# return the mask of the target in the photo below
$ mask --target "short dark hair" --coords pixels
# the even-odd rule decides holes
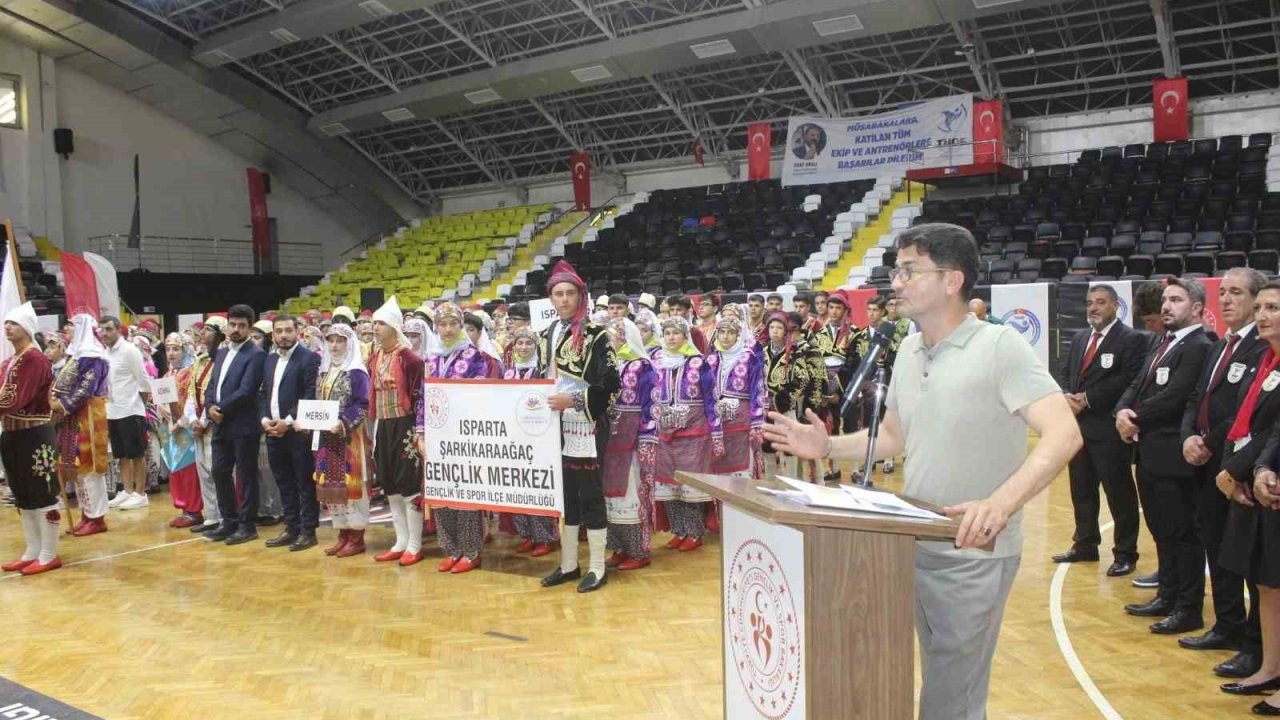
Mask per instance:
[[[118,330],[123,326],[118,317],[111,315],[102,315],[99,320],[99,326],[109,323],[113,323]]]
[[[627,295],[622,293],[616,293],[609,296],[607,305],[624,305],[630,308],[630,301]]]
[[[227,310],[227,319],[244,319],[251,325],[257,320],[256,312],[249,305],[243,304],[234,304]]]
[[[793,303],[800,302],[804,302],[812,307],[813,303],[813,295],[806,291],[800,291],[795,293],[793,299]]]
[[[783,298],[780,294],[776,293],[771,293],[767,295],[766,301],[775,301],[782,302]]]
[[[721,298],[719,294],[715,293],[703,293],[700,298],[700,302],[709,302],[717,309],[721,307]]]
[[[748,302],[759,302],[763,304],[765,301],[764,295],[757,293],[753,293],[748,295]]]
[[[528,302],[520,301],[509,306],[507,314],[508,319],[519,319],[527,321],[531,319],[531,313]]]
[[[1133,291],[1133,297],[1135,309],[1135,316],[1140,317],[1155,314],[1159,314],[1161,310],[1163,287],[1158,281],[1151,281],[1136,284]]]
[[[469,312],[464,314],[463,319],[464,324],[468,325],[478,330],[484,330],[484,323],[478,315]]]
[[[940,268],[954,269],[963,273],[964,278],[961,290],[962,299],[967,300],[976,282],[979,270],[978,247],[971,233],[961,226],[945,223],[925,223],[902,230],[897,237],[898,250],[914,247],[922,254],[928,256]]]
[[[880,295],[875,295],[870,297],[867,301],[867,306],[874,306],[882,310],[887,310],[888,300],[886,296]]]
[[[687,295],[678,293],[670,295],[665,299],[669,307],[673,306],[691,310],[692,308],[692,303],[690,299]]]
[[[807,318],[795,311],[791,311],[787,313],[792,329],[801,329]]]
[[[824,290],[818,290],[813,293],[814,301],[820,296],[825,298],[829,297],[829,293]]]
[[[1111,286],[1106,284],[1095,284],[1090,287],[1087,294],[1092,294],[1098,292],[1108,295],[1113,302],[1119,302],[1119,296],[1115,289]]]
[[[1203,284],[1193,278],[1187,278],[1170,278],[1167,283],[1167,287],[1178,287],[1186,291],[1192,304],[1199,303],[1205,308],[1207,297],[1207,292]]]
[[[300,323],[297,317],[287,314],[277,314],[272,321],[273,328],[276,323],[285,322],[290,322],[297,328]]]

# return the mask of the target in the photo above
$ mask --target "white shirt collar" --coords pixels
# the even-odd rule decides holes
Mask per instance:
[[[1093,330],[1102,336],[1102,339],[1105,339],[1113,327],[1120,321],[1117,317],[1109,324],[1100,330]]]
[[[1255,329],[1255,322],[1251,321],[1234,334],[1238,336],[1243,340]]]
[[[1196,323],[1197,324],[1190,325],[1174,332],[1174,343],[1180,341],[1196,330],[1202,327],[1202,324]]]
[[[277,349],[275,351],[278,357],[282,360],[287,361],[291,356],[298,346],[296,341],[286,352],[282,353]]]

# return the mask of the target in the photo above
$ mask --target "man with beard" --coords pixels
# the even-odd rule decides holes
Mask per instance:
[[[319,523],[319,510],[314,479],[314,457],[310,447],[311,433],[295,430],[293,424],[298,415],[298,402],[315,398],[320,361],[320,356],[298,343],[298,323],[290,315],[279,315],[272,322],[274,351],[264,360],[258,407],[262,428],[266,436],[266,450],[271,471],[280,495],[285,528],[278,536],[265,542],[267,547],[287,547],[294,553],[317,545],[316,531]]]

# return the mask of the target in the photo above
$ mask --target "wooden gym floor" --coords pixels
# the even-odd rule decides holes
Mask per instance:
[[[194,718],[610,718],[718,718],[722,716],[718,541],[691,555],[657,549],[655,565],[637,572],[611,574],[607,588],[581,597],[569,586],[544,591],[537,581],[555,565],[554,555],[535,560],[508,554],[512,540],[499,536],[486,550],[483,569],[462,576],[440,575],[433,569],[440,552],[430,540],[428,561],[406,570],[374,563],[371,554],[345,559],[267,549],[256,543],[226,548],[165,527],[172,514],[167,495],[156,495],[149,509],[110,513],[108,534],[63,541],[61,555],[69,567],[40,577],[0,579],[0,600],[6,619],[0,675],[103,718],[189,719]],[[1048,557],[1069,547],[1072,525],[1066,473],[1026,510],[1024,560],[1007,610],[992,682],[990,717],[1077,720],[1085,718],[1217,718],[1246,715],[1253,700],[1221,694],[1210,668],[1229,653],[1181,651],[1173,639],[1150,635],[1143,620],[1126,616],[1120,606],[1152,594],[1103,575],[1109,557],[1099,564],[1055,567]],[[21,538],[16,512],[0,512],[0,558],[19,554]],[[369,530],[370,548],[389,546],[393,531],[386,525]],[[1140,573],[1153,570],[1154,552],[1144,527]],[[322,527],[322,547],[334,533]],[[263,528],[263,541],[279,528]]]

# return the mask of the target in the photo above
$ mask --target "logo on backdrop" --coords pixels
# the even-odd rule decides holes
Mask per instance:
[[[545,394],[531,390],[523,394],[517,403],[514,412],[517,424],[530,436],[540,436],[545,433],[551,424],[551,412]]]
[[[1117,318],[1123,323],[1127,323],[1129,315],[1129,305],[1122,297],[1118,299],[1118,307]]]
[[[424,421],[427,426],[436,429],[443,427],[448,422],[449,412],[449,403],[446,391],[439,387],[428,387],[424,399]]]
[[[773,719],[782,718],[790,711],[801,686],[802,659],[799,652],[800,635],[792,592],[780,562],[769,547],[757,539],[748,539],[740,544],[734,555],[729,575],[726,579],[726,606],[729,614],[730,642],[743,686],[754,707],[763,717]]]
[[[958,105],[953,108],[942,110],[942,119],[937,128],[944,133],[952,133],[962,128],[962,122],[968,115],[968,109],[963,105]]]
[[[1042,324],[1038,317],[1030,310],[1026,308],[1014,308],[1003,315],[1000,319],[1002,324],[1012,327],[1024,337],[1030,345],[1035,346],[1040,341],[1042,330]]]

